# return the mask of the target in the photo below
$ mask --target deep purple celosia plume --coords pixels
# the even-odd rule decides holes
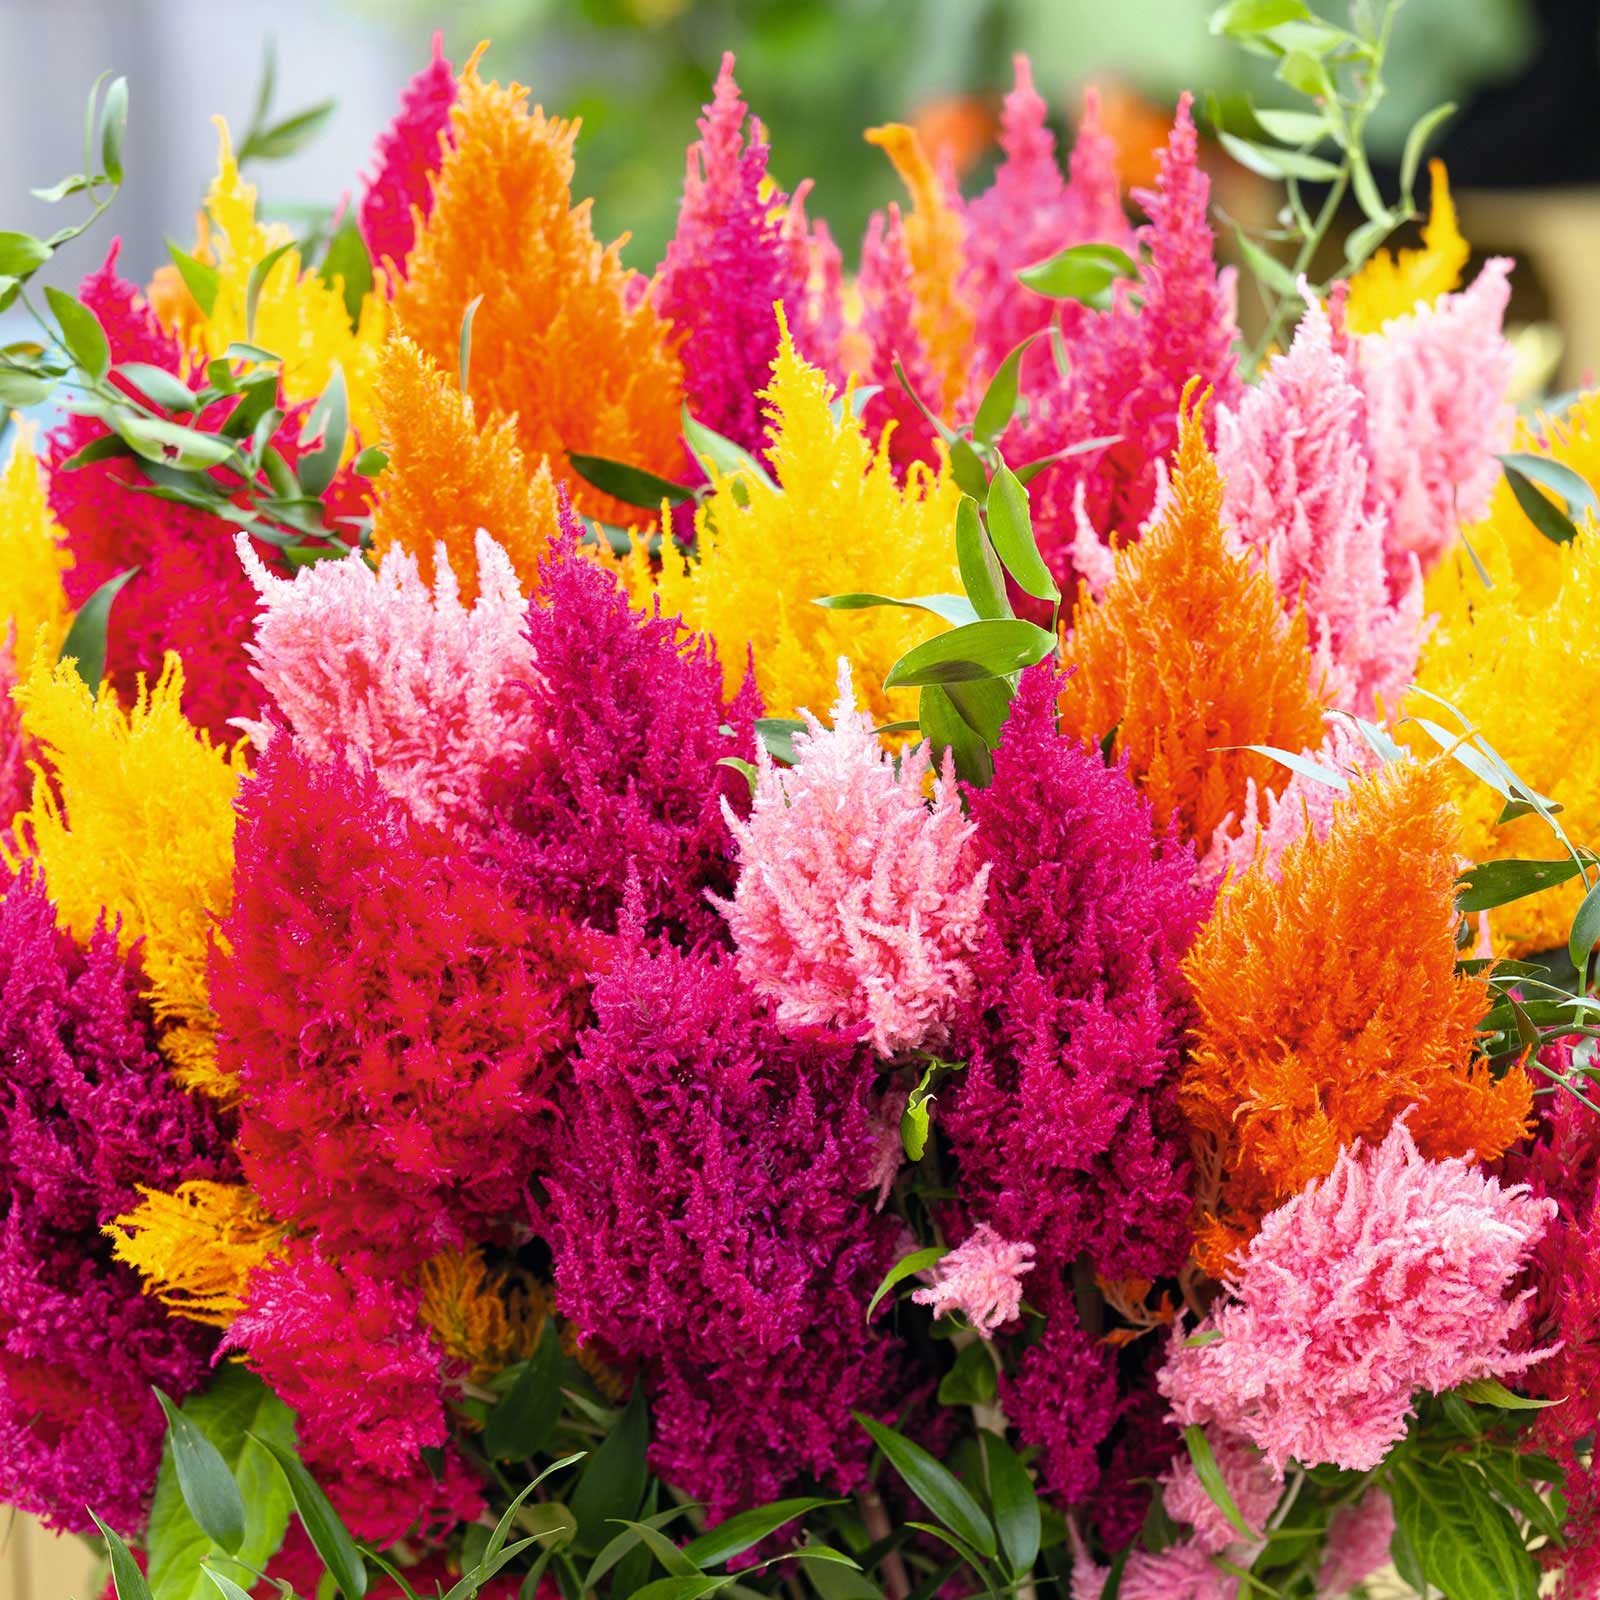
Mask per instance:
[[[438,170],[450,138],[450,113],[458,94],[452,66],[443,53],[443,33],[434,33],[429,63],[414,75],[402,92],[400,110],[375,143],[373,172],[366,178],[358,216],[359,230],[375,269],[387,263],[403,278],[406,261],[414,242],[417,214],[425,220],[432,210],[432,175]]]
[[[242,1086],[240,1150],[247,1177],[274,1213],[320,1232],[330,1251],[353,1268],[381,1260],[389,1271],[478,1238],[521,1207],[552,1106],[551,1095],[579,1020],[594,940],[558,917],[517,906],[495,877],[460,854],[446,836],[421,825],[371,774],[338,756],[320,762],[284,734],[272,738],[255,774],[241,786],[233,905],[211,975],[221,1064]]]
[[[32,872],[25,868],[0,901],[0,1272],[0,1452],[7,1500],[68,1529],[91,1530],[87,1504],[123,1527],[138,1527],[154,1480],[165,1426],[149,1385],[181,1397],[204,1380],[215,1334],[197,1323],[170,1318],[160,1304],[142,1294],[137,1274],[115,1262],[100,1227],[138,1202],[137,1184],[167,1188],[190,1179],[229,1178],[236,1170],[216,1108],[177,1089],[155,1047],[153,1022],[137,968],[118,953],[116,933],[102,925],[81,952],[56,926],[55,910]]]
[[[688,634],[679,619],[635,612],[615,577],[579,552],[577,525],[565,509],[562,532],[545,557],[526,628],[538,669],[528,688],[529,714],[542,733],[513,774],[487,851],[525,901],[576,917],[603,932],[614,931],[631,875],[638,880],[647,926],[680,942],[727,941],[725,923],[705,898],[708,889],[726,896],[734,884],[733,843],[720,809],[725,796],[739,811],[749,808],[749,786],[736,770],[717,765],[723,756],[751,757],[760,699],[750,679],[732,702],[724,703],[722,672],[709,639]]]
[[[644,1367],[656,1406],[652,1463],[668,1483],[706,1501],[713,1519],[778,1496],[802,1474],[847,1491],[861,1480],[871,1442],[849,1416],[853,1407],[881,1416],[894,1411],[898,1344],[864,1317],[867,1298],[897,1252],[897,1223],[874,1214],[868,1193],[874,1154],[871,1053],[849,1040],[779,1032],[721,952],[687,953],[643,941],[636,906],[594,991],[595,1025],[582,1036],[567,1104],[568,1124],[549,1177],[557,1302],[581,1332]]]

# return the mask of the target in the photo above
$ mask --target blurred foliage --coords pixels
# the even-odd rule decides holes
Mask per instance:
[[[869,212],[899,193],[888,163],[861,140],[865,127],[942,110],[960,129],[982,128],[1011,79],[1010,57],[1018,50],[1031,55],[1039,88],[1064,122],[1086,80],[1118,83],[1159,102],[1171,102],[1182,88],[1208,87],[1222,97],[1266,87],[1271,77],[1207,31],[1208,0],[653,0],[345,0],[346,5],[414,38],[420,66],[431,27],[443,26],[450,59],[459,63],[481,38],[493,40],[486,71],[528,83],[546,109],[583,118],[577,193],[595,195],[597,228],[603,238],[632,230],[625,258],[643,271],[653,269],[673,228],[686,146],[724,49],[734,50],[744,96],[769,129],[775,179],[788,190],[810,175],[819,179],[812,203],[852,261]],[[1465,97],[1477,84],[1514,73],[1533,43],[1527,0],[1407,0],[1391,47],[1390,95],[1374,116],[1369,138],[1375,159],[1394,155],[1410,123],[1431,104]],[[964,182],[982,183],[987,155]]]

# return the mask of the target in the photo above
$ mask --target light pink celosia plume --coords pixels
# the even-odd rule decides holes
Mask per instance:
[[[1385,508],[1372,502],[1364,398],[1343,355],[1335,349],[1328,315],[1311,296],[1288,351],[1274,358],[1265,375],[1234,407],[1218,409],[1215,455],[1225,484],[1225,512],[1235,546],[1258,560],[1288,604],[1305,604],[1317,678],[1325,703],[1371,716],[1379,698],[1392,707],[1413,673],[1421,640],[1422,589],[1415,557],[1402,556],[1395,566],[1403,581],[1392,595],[1385,547],[1388,519]]]
[[[1284,1488],[1259,1451],[1237,1435],[1215,1428],[1206,1430],[1213,1456],[1242,1520],[1256,1535],[1262,1535]],[[1241,1536],[1206,1489],[1187,1451],[1181,1451],[1163,1477],[1163,1502],[1173,1520],[1192,1526],[1194,1543],[1207,1552],[1221,1552],[1231,1544],[1243,1543]]]
[[[1508,1297],[1556,1207],[1521,1186],[1507,1188],[1465,1159],[1423,1159],[1402,1119],[1376,1148],[1342,1150],[1331,1174],[1268,1215],[1249,1247],[1231,1298],[1213,1308],[1201,1331],[1221,1336],[1199,1345],[1177,1333],[1158,1381],[1179,1425],[1214,1424],[1250,1439],[1279,1473],[1291,1462],[1372,1470],[1405,1434],[1416,1390],[1441,1393],[1474,1378],[1517,1374],[1549,1352],[1512,1349],[1532,1290]]]
[[[930,757],[925,743],[894,760],[873,732],[872,717],[856,709],[848,664],[841,658],[832,729],[805,712],[807,730],[794,735],[795,767],[781,771],[758,746],[759,771],[749,821],[741,821],[725,801],[723,810],[739,849],[739,878],[731,901],[718,901],[736,941],[740,976],[770,1002],[783,1026],[829,1025],[861,1029],[885,1057],[941,1039],[955,1010],[973,990],[970,959],[979,941],[989,867],[980,865],[948,761],[928,805],[922,794]]]
[[[1214,1565],[1208,1553],[1193,1540],[1185,1540],[1153,1553],[1135,1545],[1124,1565],[1117,1591],[1118,1600],[1236,1600],[1241,1584]],[[1111,1569],[1095,1564],[1074,1531],[1074,1557],[1070,1594],[1072,1600],[1103,1600]]]
[[[465,607],[442,543],[436,549],[432,590],[421,578],[414,557],[397,549],[386,554],[375,574],[358,553],[303,568],[291,582],[269,574],[243,534],[236,540],[240,558],[263,603],[254,643],[247,647],[254,673],[309,754],[321,758],[344,751],[370,762],[381,784],[428,824],[467,825],[484,816],[482,785],[493,762],[525,746],[533,730],[525,688],[534,666],[523,628],[526,605],[508,556],[482,529],[475,538],[480,594],[471,609]],[[259,745],[271,736],[271,723],[244,724]]]
[[[1409,582],[1412,557],[1427,572],[1453,542],[1456,529],[1483,516],[1500,469],[1494,455],[1508,446],[1514,414],[1507,394],[1514,358],[1500,326],[1509,297],[1510,260],[1498,257],[1488,261],[1473,284],[1386,324],[1380,332],[1355,338],[1357,375],[1366,398],[1377,498],[1389,515],[1387,562],[1392,593],[1400,594]]]
[[[931,1269],[931,1284],[912,1293],[913,1302],[933,1307],[935,1318],[959,1311],[985,1338],[1020,1315],[1023,1290],[1022,1277],[1033,1270],[1035,1249],[1030,1242],[1005,1240],[985,1222]]]
[[[1337,1511],[1329,1523],[1325,1555],[1317,1581],[1317,1593],[1329,1600],[1344,1596],[1390,1561],[1390,1548],[1395,1526],[1393,1507],[1388,1494],[1381,1488],[1371,1488],[1360,1500]]]

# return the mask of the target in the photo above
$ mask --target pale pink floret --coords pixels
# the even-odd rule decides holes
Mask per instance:
[[[1258,1450],[1235,1434],[1215,1428],[1207,1428],[1208,1441],[1224,1481],[1243,1520],[1256,1536],[1262,1535],[1283,1491],[1283,1485]],[[1244,1543],[1242,1535],[1223,1513],[1202,1483],[1188,1451],[1181,1451],[1163,1477],[1165,1508],[1174,1521],[1191,1525],[1195,1544],[1209,1552],[1220,1552],[1230,1545]]]
[[[1274,358],[1260,383],[1248,390],[1235,408],[1218,408],[1215,456],[1225,484],[1225,513],[1233,546],[1261,565],[1287,604],[1305,606],[1314,658],[1314,679],[1326,704],[1370,716],[1380,701],[1393,707],[1413,674],[1422,637],[1422,584],[1415,556],[1399,557],[1401,584],[1392,591],[1385,554],[1389,519],[1383,504],[1373,500],[1365,401],[1320,304],[1311,296],[1288,351]]]
[[[1333,1517],[1329,1525],[1325,1555],[1318,1577],[1317,1592],[1328,1600],[1338,1600],[1388,1563],[1395,1522],[1391,1500],[1385,1490],[1372,1488],[1357,1503],[1341,1508]]]
[[[254,642],[247,647],[253,672],[302,746],[316,757],[339,752],[370,762],[380,782],[426,824],[469,825],[484,816],[483,783],[494,761],[526,745],[533,731],[525,687],[533,671],[532,655],[523,630],[526,606],[514,570],[502,548],[481,529],[475,538],[480,594],[471,609],[464,606],[443,546],[437,546],[431,592],[410,554],[392,549],[374,574],[358,553],[302,568],[291,581],[270,574],[243,535],[236,540],[241,559],[262,600]],[[272,723],[266,720],[244,726],[259,745],[271,735]]]
[[[875,734],[871,718],[855,709],[848,664],[840,661],[838,698],[831,730],[804,712],[807,729],[794,735],[795,766],[780,771],[762,749],[750,818],[742,822],[724,802],[724,812],[739,849],[740,871],[732,901],[718,901],[736,941],[739,972],[758,993],[773,1002],[779,1025],[859,1028],[883,1057],[943,1039],[952,1015],[974,989],[970,959],[978,944],[989,868],[979,863],[950,766],[934,784],[931,806],[922,796],[930,757],[925,743],[903,754],[898,768]]]
[[[1221,1336],[1198,1344],[1177,1334],[1158,1381],[1178,1424],[1215,1424],[1250,1439],[1280,1474],[1290,1461],[1370,1471],[1404,1435],[1416,1390],[1441,1393],[1473,1378],[1514,1375],[1549,1353],[1513,1350],[1508,1343],[1521,1327],[1530,1290],[1507,1297],[1556,1207],[1521,1186],[1506,1188],[1464,1158],[1430,1162],[1420,1155],[1402,1119],[1376,1148],[1342,1150],[1333,1171],[1269,1215],[1249,1247],[1231,1298],[1213,1310],[1200,1331]]]
[[[1215,1566],[1206,1551],[1193,1541],[1182,1541],[1154,1554],[1136,1546],[1127,1559],[1117,1591],[1118,1600],[1236,1600],[1241,1583]],[[1111,1570],[1095,1563],[1075,1536],[1070,1600],[1102,1600]]]
[[[1022,1278],[1033,1269],[1035,1248],[1031,1243],[1005,1240],[985,1222],[933,1267],[931,1286],[914,1291],[913,1302],[933,1307],[935,1318],[957,1311],[963,1315],[985,1337],[1019,1316],[1023,1291]]]
[[[1426,573],[1453,543],[1457,527],[1482,518],[1500,470],[1494,454],[1508,448],[1514,413],[1507,396],[1515,357],[1500,328],[1509,295],[1510,260],[1497,257],[1487,262],[1472,286],[1386,323],[1380,332],[1356,337],[1356,369],[1366,400],[1377,496],[1390,518],[1387,555],[1391,586],[1403,585],[1413,557]]]

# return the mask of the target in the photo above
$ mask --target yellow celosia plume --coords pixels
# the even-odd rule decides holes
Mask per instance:
[[[34,428],[19,422],[11,456],[0,478],[0,649],[9,637],[19,678],[28,674],[37,648],[53,659],[64,637],[70,612],[62,585],[62,574],[73,562],[47,504],[42,473],[33,449]]]
[[[348,392],[350,423],[369,442],[373,437],[372,389],[380,368],[389,318],[388,302],[380,292],[369,292],[362,303],[359,327],[353,331],[340,285],[327,284],[312,270],[303,270],[299,251],[291,246],[271,266],[260,289],[252,334],[247,331],[247,292],[252,270],[273,251],[293,238],[284,225],[263,225],[257,218],[257,191],[241,178],[226,123],[218,117],[219,167],[206,198],[207,227],[198,252],[218,269],[218,290],[211,311],[195,327],[208,356],[220,356],[230,343],[248,340],[282,358],[284,394],[292,403],[312,399],[323,391],[336,364],[342,369]]]
[[[1350,281],[1346,325],[1355,333],[1377,332],[1386,322],[1458,288],[1471,250],[1461,235],[1443,161],[1431,161],[1431,204],[1429,220],[1422,229],[1422,249],[1403,249],[1392,255],[1387,249],[1377,251]]]
[[[207,958],[214,925],[229,909],[233,860],[234,798],[244,768],[243,741],[227,753],[189,723],[181,711],[183,672],[177,655],[170,654],[153,689],[142,682],[136,703],[125,711],[105,689],[96,700],[72,664],[38,661],[17,691],[26,731],[38,741],[51,770],[37,774],[31,808],[18,817],[16,851],[37,863],[63,925],[78,939],[87,939],[101,915],[119,926],[123,949],[142,939],[141,960],[157,1017],[168,1025],[160,1042],[181,1084],[226,1099],[235,1087],[217,1068],[207,981]]]
[[[753,646],[757,678],[769,715],[790,715],[803,706],[823,715],[836,693],[837,659],[845,654],[855,663],[860,691],[879,722],[916,714],[910,697],[893,713],[881,682],[899,655],[943,627],[935,616],[895,607],[839,612],[812,604],[821,595],[866,591],[907,596],[959,590],[954,561],[954,513],[961,494],[947,472],[912,463],[903,487],[896,481],[884,437],[874,446],[847,405],[832,415],[833,388],[823,373],[798,357],[785,322],[770,387],[764,393],[773,430],[772,463],[783,488],[741,483],[742,505],[724,478],[697,513],[698,563],[666,558],[658,581],[662,611],[714,636],[730,693],[745,674],[747,651]]]
[[[904,218],[906,248],[912,271],[915,325],[929,359],[942,384],[935,409],[947,416],[968,385],[975,313],[960,292],[965,222],[947,197],[914,129],[904,125],[892,124],[867,130],[866,139],[887,153],[913,200],[912,212]]]
[[[442,540],[469,605],[476,595],[475,533],[485,528],[506,551],[527,593],[535,587],[537,561],[558,524],[555,483],[544,460],[532,471],[518,444],[515,420],[498,418],[479,426],[470,397],[410,339],[397,333],[391,340],[376,395],[379,435],[389,461],[378,481],[373,516],[373,545],[378,556],[397,546],[419,557],[424,570],[431,570],[430,551]]]
[[[481,1381],[533,1353],[547,1308],[546,1298],[537,1282],[519,1275],[489,1272],[480,1248],[447,1251],[424,1262],[418,1273],[421,1319],[433,1330],[447,1355],[469,1364],[472,1381]]]
[[[144,1280],[143,1288],[176,1315],[225,1329],[243,1308],[250,1273],[278,1254],[284,1230],[267,1215],[255,1193],[245,1185],[198,1180],[182,1183],[171,1193],[140,1186],[141,1204],[102,1229],[111,1240],[115,1259],[134,1268]]]

